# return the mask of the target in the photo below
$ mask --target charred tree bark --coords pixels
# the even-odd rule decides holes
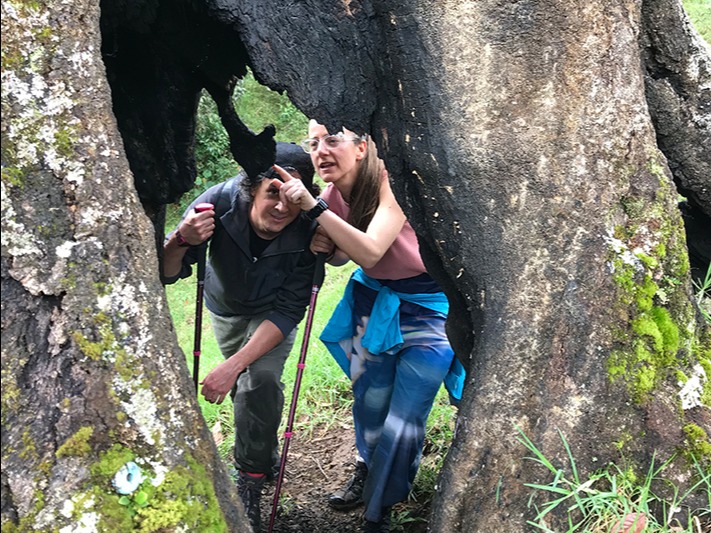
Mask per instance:
[[[645,1],[642,8],[642,57],[644,64],[646,98],[654,125],[659,148],[665,155],[680,193],[687,197],[692,205],[705,214],[706,220],[711,221],[711,159],[709,147],[711,143],[711,128],[708,121],[711,110],[711,47],[696,33],[680,3]]]
[[[235,113],[231,98],[237,80],[246,74],[249,61],[246,51],[232,26],[234,22],[229,10],[216,2],[207,2],[146,0],[132,3],[101,1],[102,53],[112,94],[113,110],[123,137],[126,152],[140,199],[155,228],[157,250],[162,250],[164,219],[163,205],[176,201],[194,185],[197,171],[194,158],[195,124],[197,106],[202,90],[206,89],[215,100],[224,126],[231,140],[230,147],[235,159],[250,176],[269,168],[275,159],[274,128],[267,128],[258,135],[249,130]]]
[[[242,531],[249,529],[233,485],[200,414],[183,355],[178,346],[157,272],[154,232],[139,203],[110,104],[110,93],[100,54],[98,2],[80,2],[46,5],[3,2],[2,154],[2,531],[129,531],[141,525],[145,530]],[[140,467],[145,477],[140,501],[135,492],[123,501],[112,482],[121,480],[120,468],[132,461]]]
[[[448,329],[460,357],[469,363],[469,378],[460,410],[458,431],[442,475],[441,490],[430,525],[432,531],[525,531],[532,516],[526,484],[545,482],[546,473],[530,463],[516,433],[519,426],[554,463],[567,464],[559,432],[569,441],[581,472],[589,473],[610,462],[626,462],[643,473],[655,452],[664,458],[695,445],[687,437],[689,428],[701,428],[706,440],[711,427],[707,383],[704,401],[680,410],[678,375],[707,374],[711,350],[708,328],[697,316],[691,297],[685,235],[665,154],[674,159],[672,149],[660,143],[649,109],[644,65],[651,69],[644,36],[653,31],[638,2],[485,2],[469,3],[393,2],[351,3],[344,9],[303,4],[266,11],[254,1],[241,3],[242,32],[256,72],[268,85],[284,88],[305,113],[331,125],[372,133],[385,157],[395,189],[419,233],[429,267],[447,290],[457,322]],[[703,69],[686,87],[686,101],[675,100],[675,115],[693,135],[670,141],[678,151],[693,152],[697,170],[674,166],[702,180],[685,179],[699,205],[708,205],[703,164],[709,160],[708,109],[702,105],[707,75]],[[306,33],[305,21],[328,29],[296,46],[293,36]],[[688,466],[680,459],[670,477],[683,484]],[[655,118],[660,126],[670,104],[658,100]],[[279,46],[264,46],[259,36],[268,32]],[[306,80],[334,79],[339,92],[326,82],[307,86]],[[695,64],[708,62],[701,48]],[[692,39],[681,27],[680,43]],[[703,506],[701,493],[689,504]],[[656,2],[672,10],[677,2]]]
[[[659,147],[666,157],[678,190],[687,199],[681,206],[685,227],[693,279],[700,285],[706,274],[711,256],[711,163],[711,156],[708,147],[711,143],[711,128],[709,122],[711,106],[711,48],[695,32],[681,6],[675,2],[653,2],[645,1],[642,10],[643,32],[641,38],[645,75],[646,96]]]
[[[470,370],[457,433],[444,469],[431,523],[432,531],[525,531],[532,516],[526,483],[545,482],[547,473],[526,460],[527,452],[518,439],[517,426],[557,465],[567,463],[559,432],[569,441],[582,477],[608,462],[628,461],[631,468],[644,472],[655,452],[664,459],[679,449],[688,454],[704,449],[710,432],[711,336],[692,299],[683,224],[677,206],[676,183],[699,213],[709,216],[708,50],[688,29],[678,2],[493,1],[452,3],[367,1],[341,4],[315,0],[293,3],[247,1],[155,3],[104,3],[104,52],[116,116],[141,201],[158,206],[184,191],[194,175],[191,144],[196,96],[201,87],[212,87],[229,131],[241,132],[227,98],[232,80],[250,63],[259,81],[286,92],[302,111],[332,127],[371,133],[385,158],[395,190],[419,234],[427,265],[451,298],[451,341]],[[198,488],[198,464],[205,465],[208,482],[197,499],[219,502],[230,526],[245,524],[235,504],[227,482],[196,409],[184,364],[171,330],[150,249],[151,232],[130,189],[130,179],[99,72],[96,5],[48,8],[49,18],[31,8],[3,3],[3,478],[3,519],[19,523],[79,523],[59,513],[61,500],[98,486],[93,501],[113,501],[104,453],[117,444],[148,464],[151,472],[182,469]],[[679,459],[669,475],[683,486],[689,466]],[[678,393],[695,378],[701,384],[681,401]],[[60,23],[72,31],[60,41],[52,31]],[[130,44],[135,37],[151,50],[144,56]],[[155,403],[155,426],[141,414]],[[181,443],[195,443],[191,461]],[[245,156],[238,142],[232,146],[238,161]],[[47,490],[43,507],[34,489]],[[131,79],[134,60],[143,76]],[[40,55],[25,36],[44,47]]]

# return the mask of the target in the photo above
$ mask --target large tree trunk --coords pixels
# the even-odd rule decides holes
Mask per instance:
[[[157,16],[160,0],[127,7],[108,2],[103,28],[119,42],[138,31],[155,51],[179,48],[185,62],[156,61],[165,79],[181,85],[154,103],[165,112],[145,113],[136,102],[153,86],[131,79],[131,60],[146,62],[139,51],[104,47],[114,89],[123,96],[114,102],[142,203],[157,205],[182,192],[192,171],[190,146],[175,147],[166,162],[144,133],[153,127],[181,142],[192,137],[191,94],[207,85],[221,101],[236,151],[253,140],[235,122],[224,93],[247,60],[228,61],[246,51],[258,79],[276,89],[284,89],[303,112],[337,129],[342,125],[373,134],[386,160],[395,190],[420,236],[425,260],[452,300],[449,337],[470,372],[452,450],[444,466],[431,531],[526,531],[533,516],[526,483],[550,481],[547,472],[527,460],[517,426],[557,465],[566,466],[565,435],[582,477],[612,460],[644,473],[656,452],[664,460],[675,451],[697,452],[709,444],[711,337],[692,300],[684,233],[674,180],[701,214],[709,216],[709,51],[689,29],[677,0],[611,1],[348,2],[183,2],[174,26]],[[158,479],[165,470],[186,474],[192,495],[210,510],[181,520],[212,520],[239,530],[244,522],[199,414],[163,301],[148,221],[140,213],[107,99],[108,89],[100,69],[96,6],[90,3],[37,11],[3,2],[3,266],[3,518],[22,525],[122,519],[106,465],[111,457],[138,457]],[[144,516],[165,517],[165,483]],[[681,403],[679,383],[695,376],[703,384]],[[667,476],[684,485],[689,465],[677,460]],[[210,31],[190,32],[186,20],[202,21]],[[62,512],[64,499],[73,500],[76,514]]]
[[[677,450],[699,451],[687,435],[699,429],[706,444],[711,426],[708,404],[711,339],[692,302],[683,225],[677,207],[677,193],[663,153],[659,149],[645,94],[645,67],[640,51],[642,33],[648,43],[641,2],[519,2],[486,1],[472,3],[376,2],[374,7],[349,4],[348,9],[300,7],[266,14],[273,31],[290,21],[289,32],[301,36],[307,11],[319,12],[317,22],[330,31],[293,48],[285,31],[283,49],[261,46],[263,9],[255,1],[242,9],[244,38],[258,74],[269,84],[283,86],[306,113],[330,124],[373,133],[385,157],[393,184],[421,238],[428,265],[446,288],[453,305],[450,335],[459,355],[469,364],[469,375],[452,449],[445,466],[430,527],[432,531],[525,531],[533,513],[526,484],[551,481],[551,473],[525,459],[528,453],[518,439],[518,427],[557,465],[567,466],[562,434],[571,446],[579,471],[585,475],[612,461],[644,474],[655,452],[665,460]],[[682,28],[677,17],[679,47],[695,48],[696,79],[685,76],[692,110],[675,101],[677,116],[693,115],[698,120],[683,120],[688,134],[669,141],[682,153],[695,153],[695,200],[709,209],[708,187],[711,138],[705,125],[711,117],[698,93],[708,82],[708,49]],[[705,406],[698,399],[681,410],[679,377],[697,375],[705,382]],[[688,464],[680,459],[665,475],[683,486],[687,479]],[[657,118],[673,111],[657,98]],[[704,507],[701,490],[687,503]],[[677,2],[657,2],[667,7],[681,12]]]
[[[82,1],[41,6],[28,3],[2,3],[3,62],[2,89],[2,531],[129,531],[133,529],[208,531],[245,530],[248,526],[229,478],[198,409],[183,354],[178,346],[157,272],[153,229],[140,207],[111,108],[110,94],[100,52],[98,3]],[[132,459],[149,479],[142,489],[148,497],[145,507],[135,500],[123,506],[112,482],[118,470]]]

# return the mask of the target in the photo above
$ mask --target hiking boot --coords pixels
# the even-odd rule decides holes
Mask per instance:
[[[260,501],[263,487],[265,482],[266,476],[262,475],[258,477],[245,472],[240,471],[238,475],[237,486],[238,494],[242,501],[251,526],[255,532],[259,532],[261,528],[261,524]]]
[[[382,516],[380,520],[376,522],[365,520],[364,521],[360,531],[362,533],[390,533],[391,529],[390,530],[391,520],[390,518],[391,510],[390,506],[382,509]]]
[[[328,503],[333,509],[345,511],[353,509],[363,503],[362,495],[365,481],[368,471],[366,464],[362,461],[356,461],[355,473],[344,487],[330,495],[328,499]]]

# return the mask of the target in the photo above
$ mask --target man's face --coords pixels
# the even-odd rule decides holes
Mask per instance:
[[[279,190],[274,184],[272,179],[264,179],[253,193],[253,198],[249,216],[251,224],[256,234],[261,238],[269,240],[273,239],[298,217],[300,210],[300,206],[291,204],[285,205],[280,201]],[[293,171],[292,176],[299,178],[299,174]]]

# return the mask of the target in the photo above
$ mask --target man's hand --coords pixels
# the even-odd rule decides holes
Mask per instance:
[[[190,245],[194,246],[198,245],[207,240],[213,235],[215,227],[215,223],[214,219],[215,213],[214,209],[210,209],[205,211],[199,212],[193,211],[185,217],[178,229],[181,235]]]
[[[335,249],[335,243],[331,240],[323,226],[318,225],[312,239],[310,246],[310,250],[315,254],[324,253],[328,256],[332,255]]]
[[[248,342],[237,352],[214,368],[200,383],[202,387],[202,394],[208,402],[221,404],[230,392],[240,374],[257,359],[277,346],[284,340],[284,336],[275,324],[268,320],[263,320],[251,336]]]
[[[230,392],[235,384],[240,373],[240,371],[233,356],[216,366],[200,383],[202,387],[201,393],[208,403],[221,404]]]

